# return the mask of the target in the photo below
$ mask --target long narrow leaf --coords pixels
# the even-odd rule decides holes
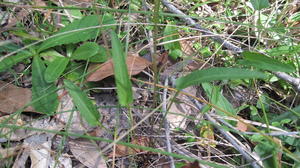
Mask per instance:
[[[249,52],[247,51],[242,53],[242,56],[244,56],[244,60],[241,61],[240,64],[253,66],[254,67],[265,70],[273,71],[288,72],[288,73],[296,71],[295,70],[295,68],[291,65],[282,63],[279,61],[271,58],[259,53]]]
[[[96,107],[87,96],[80,88],[70,81],[68,80],[64,80],[64,84],[69,93],[72,98],[74,104],[77,108],[79,111],[81,115],[91,126],[95,126],[99,125],[99,120],[100,116],[99,112]]]
[[[236,108],[235,110],[233,106],[222,94],[219,86],[214,86],[209,83],[202,83],[202,86],[206,94],[209,98],[210,102],[216,106],[226,111],[232,113],[230,114],[236,115]],[[218,114],[224,116],[228,115],[227,114],[223,114],[225,113],[218,109],[215,109]]]
[[[47,114],[51,114],[55,112],[58,106],[58,97],[56,91],[57,89],[54,83],[49,83],[45,81],[44,77],[44,73],[46,69],[46,68],[43,62],[40,58],[39,56],[35,56],[33,60],[32,67],[32,94],[33,106],[37,111],[42,112]]]
[[[29,52],[27,51],[23,51],[25,52],[22,52],[16,55],[11,56],[6,58],[1,61],[0,62],[0,72],[2,72],[10,68],[14,65],[26,59],[31,57],[33,55]]]
[[[246,69],[232,68],[228,68],[221,67],[217,68],[213,68],[195,71],[186,76],[180,78],[176,80],[176,88],[180,90],[192,85],[200,84],[200,83],[213,81],[216,80],[228,80],[239,79],[260,78],[264,78],[268,77],[263,73],[258,71],[253,71]]]
[[[124,51],[121,46],[121,44],[118,38],[116,33],[113,31],[111,31],[112,49],[112,55],[114,67],[115,82],[116,82],[118,96],[119,102],[120,104],[126,106],[133,102],[132,91],[132,85],[128,74],[125,56]]]

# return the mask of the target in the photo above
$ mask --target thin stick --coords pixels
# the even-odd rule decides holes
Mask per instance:
[[[165,134],[167,150],[168,152],[172,153],[172,150],[170,140],[170,131],[169,124],[166,117],[167,113],[167,95],[168,89],[166,88],[164,88],[163,95],[162,109],[164,118],[163,119],[165,130]],[[174,158],[171,156],[169,156],[170,162],[170,166],[171,168],[175,168]],[[168,86],[168,78],[166,78],[165,81],[164,85],[167,86]]]

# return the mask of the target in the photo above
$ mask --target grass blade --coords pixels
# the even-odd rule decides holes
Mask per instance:
[[[193,85],[199,84],[204,82],[208,82],[216,80],[226,80],[239,79],[260,78],[264,78],[268,77],[263,73],[258,71],[252,71],[247,69],[231,68],[217,67],[219,68],[213,68],[195,71],[187,75],[176,80],[176,88],[180,90],[190,86]]]
[[[132,86],[131,82],[129,78],[126,62],[124,50],[122,49],[120,40],[118,39],[117,34],[113,31],[111,31],[112,49],[112,56],[114,67],[115,82],[116,82],[118,96],[119,102],[121,105],[126,106],[133,102],[132,91]]]
[[[81,115],[91,126],[95,126],[99,125],[99,120],[100,116],[99,112],[96,107],[82,90],[77,86],[75,84],[68,80],[64,80],[64,84],[69,93],[72,98],[73,102],[79,111]]]

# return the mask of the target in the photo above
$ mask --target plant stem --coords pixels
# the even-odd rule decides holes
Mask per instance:
[[[154,85],[153,102],[153,107],[156,107],[158,103],[158,91],[157,93],[158,87],[155,85],[158,84],[158,79],[159,79],[158,75],[157,60],[157,55],[156,48],[158,41],[158,25],[157,25],[159,22],[159,16],[160,0],[154,0],[154,13],[153,17],[154,27],[154,36],[153,34],[154,41],[153,45],[154,53],[152,55],[152,67],[154,74]]]

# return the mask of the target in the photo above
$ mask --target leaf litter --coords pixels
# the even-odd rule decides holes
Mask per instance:
[[[62,130],[68,133],[73,133],[83,135],[89,135],[111,139],[116,138],[132,127],[129,123],[133,124],[145,116],[150,111],[145,109],[150,105],[152,96],[149,92],[151,86],[144,86],[139,83],[134,83],[134,92],[142,91],[146,94],[141,94],[144,99],[142,105],[144,109],[135,110],[131,109],[134,115],[129,117],[128,111],[118,105],[114,91],[102,91],[91,96],[95,99],[93,103],[99,107],[101,126],[94,127],[89,125],[81,116],[74,105],[70,96],[66,90],[62,89],[58,91],[60,104],[57,113],[51,117],[43,119],[37,119],[33,121],[25,120],[23,113],[19,116],[12,116],[16,111],[31,101],[31,94],[29,89],[8,85],[6,90],[0,92],[1,103],[0,106],[0,111],[6,115],[0,118],[1,124],[5,120],[12,119],[8,124],[14,124],[17,126],[30,126],[47,130],[54,130],[58,131]],[[70,135],[63,145],[62,155],[57,160],[62,163],[65,159],[64,165],[59,164],[55,166],[72,167],[73,163],[70,157],[74,157],[85,166],[90,167],[107,167],[106,156],[112,158],[116,157],[123,158],[133,155],[141,155],[142,152],[146,158],[144,163],[154,161],[153,153],[135,149],[120,145],[116,145],[115,151],[110,151],[102,155],[101,150],[108,143],[102,143],[76,137]],[[1,138],[1,142],[14,141],[24,141],[23,145],[16,145],[15,147],[7,148],[8,152],[3,154],[7,157],[11,155],[17,155],[16,151],[21,151],[16,160],[13,166],[25,164],[29,157],[35,167],[54,167],[56,159],[52,154],[54,133],[43,133],[40,131],[32,131],[25,129],[9,130],[11,129],[2,129],[2,133],[10,135],[3,138]],[[181,134],[175,131],[185,131],[189,132],[198,131],[196,134],[210,131],[212,135],[201,137],[214,141],[219,141],[227,144],[226,140],[215,139],[214,135],[215,133],[212,129],[200,128],[191,128],[190,124],[198,124],[203,117],[193,105],[195,103],[186,96],[179,95],[173,102],[166,117],[167,120],[172,127],[173,138],[180,141],[185,140],[175,136]],[[106,78],[114,75],[114,69],[112,59],[102,64],[90,64],[88,71],[89,72],[86,82],[107,82]],[[126,141],[133,144],[149,147],[153,147],[153,140],[163,132],[159,132],[152,137],[149,127],[135,129],[132,133],[136,136],[132,136]],[[152,63],[136,54],[127,54],[126,63],[130,76],[139,74],[152,64]],[[196,51],[188,41],[181,40],[180,44],[184,53],[188,56],[194,56]],[[204,142],[200,141],[196,141],[191,149],[200,156],[203,150]],[[197,97],[199,88],[188,87],[182,90]],[[191,161],[183,166],[185,168],[196,168],[200,167],[198,162]],[[247,131],[247,126],[238,121],[235,128],[243,132]],[[194,66],[188,63],[183,66],[183,71],[190,71],[190,69],[199,69],[199,66]],[[214,151],[213,155],[225,155],[222,152]],[[27,107],[24,111],[35,112],[31,107]],[[162,118],[159,114],[155,114],[155,120]],[[51,1],[59,6],[63,5],[57,1]],[[163,70],[162,74],[167,75],[172,74]],[[172,72],[182,71],[176,68],[171,70]],[[191,153],[186,152],[185,155],[195,156]],[[138,134],[148,133],[145,137]],[[154,125],[154,129],[161,129]],[[136,100],[134,105],[139,105]],[[193,122],[189,117],[194,117]],[[204,67],[207,63],[201,63]],[[158,141],[165,141],[160,138]],[[129,118],[134,120],[129,122]],[[25,151],[25,147],[30,150]],[[87,0],[83,2],[92,2]],[[112,3],[112,6],[117,5]],[[58,82],[60,87],[60,80]],[[140,77],[144,79],[142,75]]]

